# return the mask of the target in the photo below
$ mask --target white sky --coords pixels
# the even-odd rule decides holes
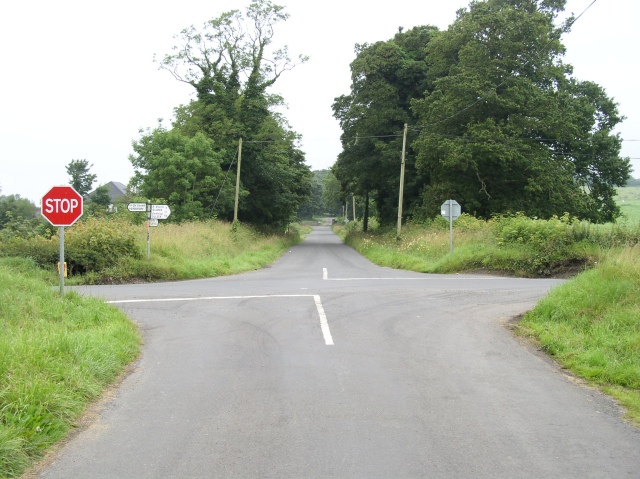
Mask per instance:
[[[0,11],[0,57],[3,63],[0,78],[0,185],[3,195],[18,194],[39,204],[41,196],[53,185],[69,184],[65,166],[73,159],[88,159],[98,179],[94,186],[111,181],[128,182],[133,170],[128,159],[132,140],[139,138],[138,129],[156,126],[158,117],[170,121],[174,107],[192,99],[191,87],[175,80],[152,61],[154,53],[161,57],[174,45],[173,36],[189,25],[201,26],[205,21],[233,8],[244,10],[249,1],[229,0],[208,1],[202,0],[112,0],[108,2],[88,2],[84,0],[34,0],[4,2]],[[334,98],[349,92],[350,78],[349,65],[354,57],[354,44],[390,39],[400,27],[432,24],[444,30],[455,18],[456,9],[467,6],[467,0],[409,0],[388,4],[384,9],[369,0],[325,0],[319,3],[306,0],[278,0],[292,17],[276,31],[276,43],[289,45],[290,52],[310,55],[310,61],[283,75],[272,90],[282,94],[290,107],[285,114],[294,129],[303,135],[302,149],[306,152],[307,162],[314,170],[331,167],[340,151],[340,129],[330,110]],[[565,61],[574,65],[576,78],[598,82],[620,105],[620,111],[628,118],[619,129],[625,140],[640,140],[640,94],[638,90],[637,48],[640,43],[640,3],[635,0],[598,0],[563,39],[568,51]],[[622,154],[633,158],[634,176],[640,176],[640,142],[624,141]],[[568,0],[566,12],[581,13],[593,0]]]

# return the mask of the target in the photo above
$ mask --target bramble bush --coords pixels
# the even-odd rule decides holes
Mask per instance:
[[[90,217],[65,229],[65,259],[67,263],[69,273],[83,274],[94,271],[99,271],[119,263],[130,258],[137,259],[142,257],[142,253],[136,243],[132,225],[124,219],[101,217]],[[52,231],[45,228],[44,235],[34,228],[17,228],[9,229],[5,228],[1,231],[2,237],[0,244],[0,256],[7,257],[22,257],[32,259],[35,263],[44,268],[51,268],[57,263],[59,256],[59,238],[58,233],[51,235]]]
[[[578,221],[571,218],[569,214],[566,214],[561,217],[554,216],[550,219],[546,220],[526,217],[523,213],[515,213],[517,214],[506,216],[497,216],[493,220],[497,241],[500,246],[511,244],[522,244],[531,246],[535,248],[549,250],[549,249],[565,247],[573,242],[573,237],[571,233],[571,226]]]
[[[142,257],[142,253],[136,244],[134,232],[129,222],[121,219],[98,218],[90,217],[85,221],[77,223],[71,228],[65,231],[65,254],[69,271],[82,274],[93,271],[99,271],[116,264],[124,258],[138,259]]]

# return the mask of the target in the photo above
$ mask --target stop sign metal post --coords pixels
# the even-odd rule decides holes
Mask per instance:
[[[60,286],[60,294],[64,296],[64,227],[73,225],[83,215],[83,198],[72,186],[53,186],[42,198],[42,207],[41,214],[54,226],[59,227],[59,243],[60,241],[59,254]]]
[[[454,253],[453,252],[453,232],[452,227],[453,221],[459,217],[461,213],[461,206],[454,200],[447,200],[441,206],[441,215],[449,220],[450,232],[450,254]]]

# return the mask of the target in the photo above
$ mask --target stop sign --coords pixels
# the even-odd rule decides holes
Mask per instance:
[[[42,197],[42,215],[54,226],[69,226],[76,222],[83,214],[83,198],[72,186],[54,186]]]

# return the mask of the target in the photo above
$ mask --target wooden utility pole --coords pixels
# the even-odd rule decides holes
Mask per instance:
[[[397,238],[399,238],[401,234],[402,217],[403,197],[404,182],[405,166],[406,144],[408,125],[406,122],[404,125],[403,141],[402,152],[401,169],[400,180],[399,203],[398,209],[397,232]]]
[[[356,210],[355,195],[352,195],[353,213],[353,219],[355,222],[356,218]]]
[[[240,176],[241,166],[242,144],[242,138],[239,139],[238,156],[237,172],[236,185],[235,195],[234,218],[234,224],[238,219],[238,208],[239,198]]]

